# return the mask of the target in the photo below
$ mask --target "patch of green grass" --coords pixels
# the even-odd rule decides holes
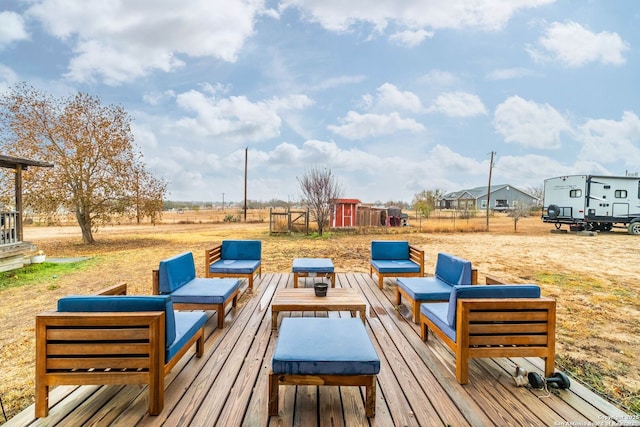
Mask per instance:
[[[614,381],[617,376],[624,373],[616,370],[612,371],[590,362],[563,355],[557,355],[557,363],[563,370],[580,379],[581,382],[587,385],[598,394],[607,398],[636,414],[640,414],[640,396],[637,391],[631,391],[619,385],[612,387],[607,387],[605,379],[609,377],[609,382]]]
[[[31,264],[19,269],[4,272],[0,272],[0,290],[16,287],[28,286],[37,283],[49,283],[48,289],[56,289],[58,285],[54,283],[58,277],[78,271],[84,270],[94,264],[93,260],[87,260],[69,263],[54,263],[46,262],[39,264]]]
[[[590,277],[588,277],[558,273],[540,272],[534,275],[535,281],[541,284],[546,284],[558,286],[564,288],[595,291],[603,291],[603,283],[600,281]]]

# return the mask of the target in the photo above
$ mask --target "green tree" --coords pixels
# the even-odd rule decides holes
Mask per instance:
[[[342,190],[341,186],[336,177],[329,168],[323,168],[313,167],[305,172],[302,177],[296,177],[299,183],[302,191],[302,202],[308,207],[311,214],[317,224],[319,236],[322,236],[325,227],[329,226],[330,217],[337,199],[341,198]]]
[[[91,244],[95,242],[93,233],[99,226],[107,223],[116,215],[149,216],[153,222],[161,212],[163,199],[166,192],[166,183],[147,172],[141,160],[142,154],[135,145],[130,126],[130,117],[121,106],[112,105],[104,106],[98,98],[81,92],[66,98],[56,98],[21,82],[0,97],[0,125],[3,138],[0,142],[3,151],[12,155],[46,161],[55,164],[54,168],[35,168],[29,170],[30,184],[24,191],[25,206],[30,207],[34,212],[54,217],[64,210],[73,212],[81,229],[84,243]]]
[[[415,210],[426,218],[428,218],[433,210],[437,207],[438,202],[444,193],[443,190],[436,189],[434,190],[424,190],[419,193],[415,195],[412,203]]]

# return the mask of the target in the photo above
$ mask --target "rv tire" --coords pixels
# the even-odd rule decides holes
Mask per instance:
[[[630,223],[628,227],[628,233],[632,235],[640,235],[640,220],[638,220]]]
[[[550,205],[549,205],[547,210],[548,216],[550,219],[554,219],[558,217],[560,212],[558,205],[552,204]]]

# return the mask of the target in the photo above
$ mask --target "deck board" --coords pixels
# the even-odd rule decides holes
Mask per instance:
[[[455,359],[450,349],[431,335],[427,343],[421,341],[418,325],[414,324],[406,307],[394,308],[395,288],[394,279],[386,279],[384,289],[380,290],[376,282],[365,273],[337,273],[335,286],[357,288],[367,305],[367,331],[381,360],[381,370],[378,376],[375,418],[367,419],[364,414],[364,387],[280,386],[279,417],[268,417],[268,376],[278,331],[272,331],[270,303],[277,288],[294,287],[292,274],[267,274],[255,281],[253,293],[249,294],[244,283],[238,308],[227,313],[225,328],[217,330],[214,313],[210,311],[206,327],[205,355],[199,360],[191,349],[165,379],[165,408],[159,416],[147,416],[148,394],[146,386],[67,386],[54,388],[50,394],[50,416],[35,421],[33,405],[7,422],[6,426],[53,425],[140,426],[295,426],[299,425],[340,426],[553,425],[561,421],[595,423],[605,420],[630,420],[629,416],[573,379],[571,389],[551,392],[516,387],[511,376],[517,365],[542,373],[542,360],[533,358],[511,358],[471,360],[470,365],[470,383],[462,386],[455,379]],[[349,312],[297,312],[281,312],[282,317],[351,317]]]

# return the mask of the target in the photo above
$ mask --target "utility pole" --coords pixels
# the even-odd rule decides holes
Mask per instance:
[[[487,190],[487,195],[486,218],[486,230],[488,233],[489,229],[489,223],[490,205],[491,183],[491,182],[493,163],[495,153],[493,150],[491,153],[489,169],[489,174]]]
[[[244,180],[244,221],[246,224],[247,218],[247,173],[248,151],[248,147],[246,147],[245,150],[245,159]]]
[[[222,210],[224,213],[224,202],[225,204],[224,198],[225,194],[223,191],[222,196]]]

